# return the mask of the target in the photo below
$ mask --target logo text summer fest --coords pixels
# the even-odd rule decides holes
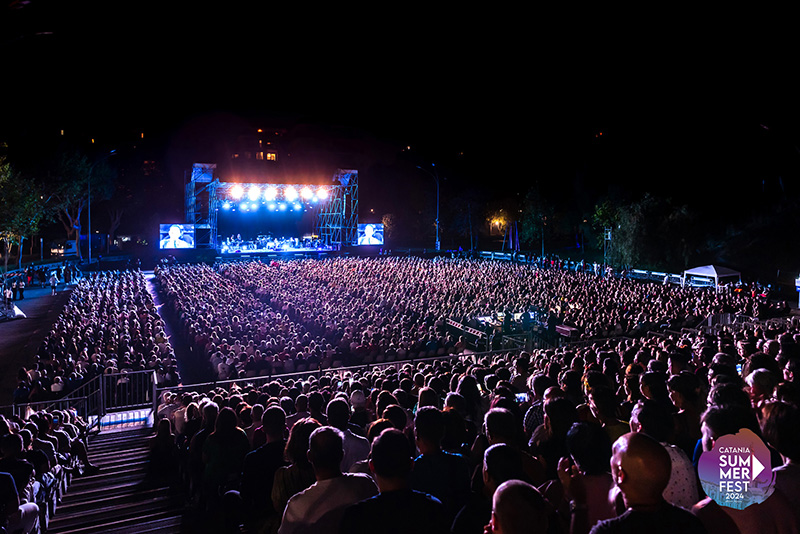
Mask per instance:
[[[742,510],[751,504],[764,502],[772,493],[774,488],[774,479],[770,465],[770,453],[768,448],[756,434],[747,429],[741,429],[737,434],[722,436],[716,440],[712,450],[704,452],[700,459],[698,469],[702,486],[707,495],[720,505]]]

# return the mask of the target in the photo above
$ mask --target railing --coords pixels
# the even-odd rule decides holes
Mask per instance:
[[[154,389],[152,409],[155,414],[158,408],[158,403],[166,392],[178,392],[189,391],[199,393],[206,393],[219,387],[230,389],[233,385],[259,387],[267,384],[277,379],[285,380],[290,378],[296,380],[313,376],[319,377],[328,376],[335,378],[344,379],[348,373],[360,372],[364,373],[391,368],[398,369],[407,364],[416,365],[420,363],[457,359],[463,362],[475,363],[484,356],[496,354],[517,352],[522,349],[511,348],[491,351],[454,354],[447,354],[438,356],[369,363],[364,363],[359,365],[312,370],[236,379],[165,387],[158,387]]]
[[[156,384],[154,371],[137,371],[101,375],[96,377],[59,399],[12,405],[0,407],[0,414],[8,416],[14,415],[26,420],[33,412],[60,410],[74,410],[87,424],[90,430],[100,426],[104,417],[112,413],[134,410],[150,410],[154,404]]]

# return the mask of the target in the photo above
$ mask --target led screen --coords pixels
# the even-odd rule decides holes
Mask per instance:
[[[357,232],[357,245],[384,245],[384,224],[377,224],[369,223],[367,224],[358,224]]]
[[[193,224],[160,224],[160,234],[159,249],[176,249],[195,248],[195,228]]]

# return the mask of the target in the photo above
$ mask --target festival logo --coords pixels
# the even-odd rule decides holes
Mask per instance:
[[[769,449],[755,433],[747,429],[742,429],[734,435],[725,435],[716,440],[713,449],[702,453],[698,467],[698,471],[702,487],[708,496],[720,505],[741,510],[754,503],[763,503],[774,491],[774,476],[772,472]]]

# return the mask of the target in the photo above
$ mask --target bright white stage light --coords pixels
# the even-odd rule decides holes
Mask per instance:
[[[247,211],[249,207],[249,206],[246,202],[242,202],[239,206],[241,211]]]
[[[226,210],[227,210],[231,208],[231,206],[230,202],[226,201],[222,204],[222,208]]]
[[[295,210],[300,210],[302,207],[300,203],[295,203],[293,207],[294,207]]]
[[[268,204],[268,209],[272,211],[274,211],[278,208],[277,207],[275,203],[272,203]]]
[[[328,190],[324,188],[320,188],[317,192],[317,196],[320,200],[324,200],[328,198]]]
[[[313,193],[310,187],[306,186],[301,189],[300,194],[301,198],[305,199],[303,200],[308,200],[312,198],[313,194]]]
[[[287,201],[292,202],[298,198],[298,194],[296,189],[292,186],[289,186],[285,188],[284,193],[284,197]]]
[[[255,202],[259,198],[260,194],[260,190],[257,185],[252,185],[248,191],[248,197],[251,201]]]
[[[279,206],[279,208],[281,211],[285,211],[287,209],[287,205],[284,203],[280,203]]]
[[[231,188],[230,194],[231,196],[234,200],[238,200],[242,198],[244,194],[244,188],[240,185],[236,185]]]
[[[270,186],[265,189],[264,196],[265,200],[269,201],[273,201],[277,198],[278,192],[278,191],[274,186]]]
[[[258,204],[255,202],[253,202],[250,207],[251,207],[252,210],[257,210],[258,208]]]

